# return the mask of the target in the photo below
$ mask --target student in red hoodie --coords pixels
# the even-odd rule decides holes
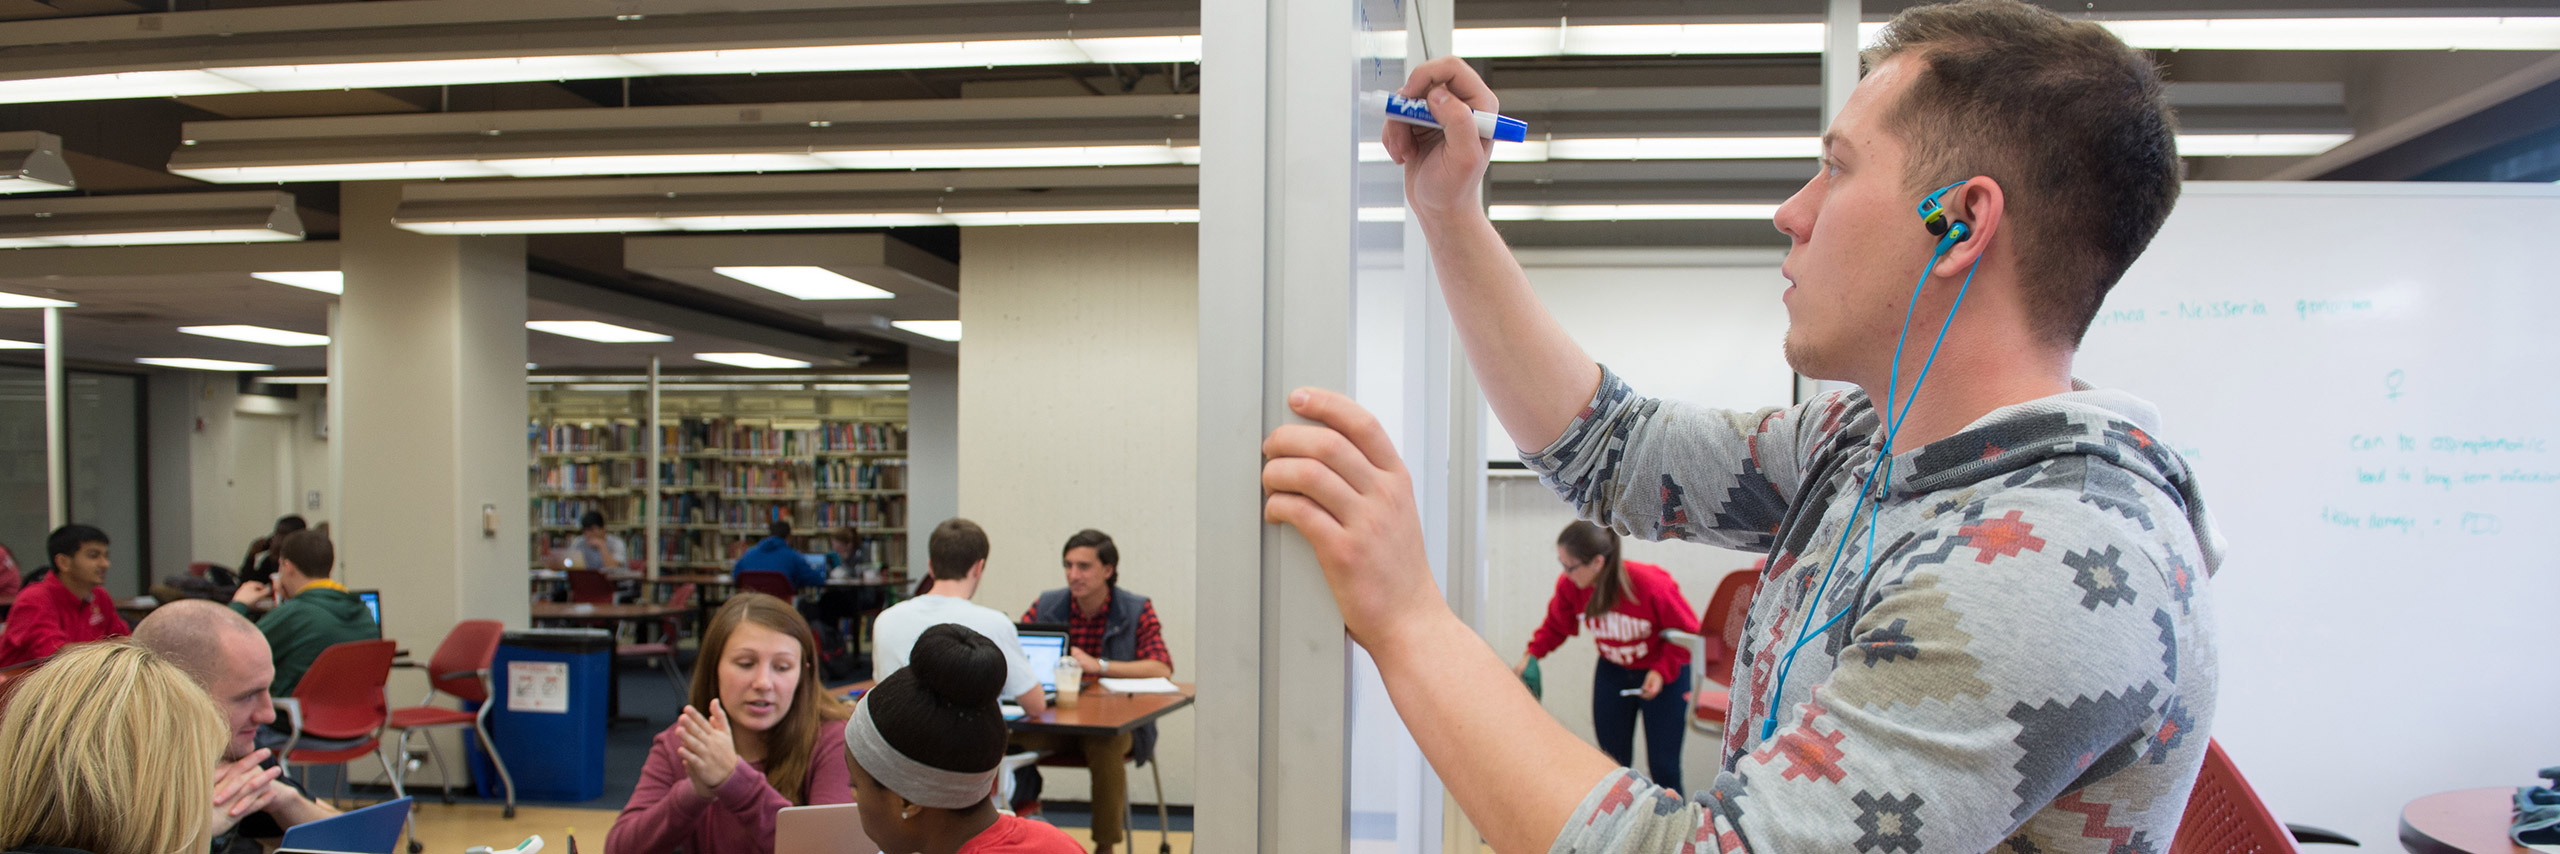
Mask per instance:
[[[5,631],[0,633],[0,668],[50,656],[65,645],[131,634],[102,583],[109,568],[107,534],[93,526],[72,523],[54,531],[47,538],[53,572],[21,590],[10,610]]]
[[[1590,630],[1600,656],[1594,675],[1592,714],[1598,745],[1622,766],[1632,767],[1635,720],[1641,715],[1645,728],[1648,766],[1654,785],[1682,792],[1681,755],[1691,686],[1687,650],[1660,639],[1662,630],[1699,631],[1698,617],[1670,575],[1657,565],[1622,561],[1619,536],[1613,531],[1579,520],[1565,527],[1556,545],[1563,570],[1549,604],[1548,613],[1514,670],[1523,672],[1532,658],[1543,658],[1584,627]]]

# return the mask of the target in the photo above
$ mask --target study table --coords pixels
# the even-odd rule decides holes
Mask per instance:
[[[2501,787],[2450,791],[2418,798],[2405,806],[2397,832],[2402,846],[2412,854],[2531,854],[2530,849],[2514,845],[2507,834],[2512,822],[2516,787]]]
[[[1078,697],[1078,707],[1071,709],[1060,708],[1053,703],[1040,714],[1021,717],[1008,722],[1009,729],[1022,732],[1040,732],[1084,736],[1108,736],[1129,732],[1193,704],[1196,698],[1196,684],[1176,681],[1177,693],[1129,693],[1104,691],[1097,682],[1085,687]],[[868,692],[875,684],[874,679],[828,687],[828,691],[839,696],[854,692]]]
[[[530,619],[537,621],[625,621],[641,623],[689,613],[689,609],[654,603],[622,603],[598,604],[533,601],[530,605]],[[608,680],[608,721],[641,720],[646,718],[625,718],[619,714],[619,668],[613,661],[607,664]],[[667,638],[671,645],[675,638]]]

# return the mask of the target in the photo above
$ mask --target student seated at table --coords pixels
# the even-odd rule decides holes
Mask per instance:
[[[13,687],[0,716],[0,806],[0,848],[15,854],[164,854],[201,849],[206,835],[217,761],[224,742],[222,718],[203,691],[179,669],[130,641],[111,640],[67,647]]]
[[[10,609],[5,629],[0,631],[0,668],[50,656],[65,645],[130,634],[130,630],[117,611],[114,600],[103,585],[109,564],[107,534],[86,524],[70,524],[53,531],[47,539],[51,570],[41,579],[23,588]]]
[[[1041,683],[1022,653],[1014,623],[1003,613],[970,601],[983,580],[990,543],[982,528],[966,518],[952,518],[935,527],[928,542],[928,561],[934,581],[927,591],[883,611],[874,621],[874,678],[883,680],[908,664],[911,649],[925,631],[939,624],[955,623],[971,629],[993,641],[1005,652],[1009,663],[1002,696],[1013,697],[1029,714],[1039,714],[1048,708]]]
[[[776,813],[787,806],[848,803],[852,800],[842,756],[847,707],[820,686],[815,665],[816,643],[807,624],[791,605],[767,594],[747,592],[730,597],[703,631],[688,702],[675,724],[656,737],[635,790],[607,837],[606,854],[660,854],[681,848],[690,854],[770,854],[774,843]]]
[[[271,582],[281,560],[276,549],[285,537],[308,529],[306,520],[298,515],[288,515],[278,519],[270,533],[255,540],[250,544],[239,565],[238,581]]]
[[[629,563],[626,545],[622,539],[611,536],[607,530],[604,514],[589,510],[581,517],[579,534],[569,542],[554,549],[545,559],[545,565],[552,570],[582,569],[603,570],[629,568]]]
[[[910,665],[890,675],[862,698],[846,728],[845,750],[864,833],[886,853],[953,852],[960,854],[1084,854],[1081,845],[1050,824],[998,813],[991,795],[1007,741],[1007,727],[998,702],[1010,665],[999,644],[961,625],[943,624],[929,628],[915,641]]]
[[[222,750],[213,793],[212,854],[263,854],[262,840],[275,840],[291,827],[340,813],[325,801],[312,799],[300,781],[287,773],[278,756],[255,743],[265,726],[278,718],[269,691],[276,672],[269,645],[256,624],[220,604],[204,600],[178,600],[159,607],[135,626],[133,640],[181,669],[208,694],[224,717],[229,740]]]
[[[791,525],[786,521],[774,521],[768,527],[768,535],[739,557],[733,565],[733,572],[770,571],[784,573],[795,589],[824,585],[827,571],[821,566],[812,565],[805,556],[790,545]]]
[[[21,569],[14,558],[13,552],[4,545],[0,545],[0,596],[13,597],[20,591],[22,584]]]
[[[270,692],[275,696],[290,696],[304,673],[325,648],[343,642],[377,639],[381,633],[365,604],[342,584],[331,578],[335,550],[326,535],[312,529],[286,535],[276,549],[279,558],[272,591],[285,599],[256,622],[272,651],[275,673]],[[271,595],[268,584],[246,580],[235,592],[230,608],[245,617],[254,603]]]
[[[1119,588],[1117,544],[1104,532],[1088,528],[1070,537],[1061,551],[1066,587],[1043,592],[1021,618],[1024,623],[1066,624],[1073,657],[1088,679],[1170,677],[1174,667],[1162,637],[1162,627],[1149,598]],[[1032,749],[1085,756],[1092,776],[1093,836],[1097,854],[1106,854],[1125,838],[1124,817],[1127,795],[1125,756],[1142,763],[1153,761],[1158,729],[1151,723],[1125,734],[1081,737],[1031,733],[1016,737],[1016,745]],[[1017,813],[1036,813],[1042,784],[1037,768],[1027,767],[1018,772],[1014,808]],[[1081,686],[1061,686],[1059,690],[1078,690]]]

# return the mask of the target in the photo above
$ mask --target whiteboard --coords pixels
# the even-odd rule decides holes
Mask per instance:
[[[1782,354],[1787,317],[1779,297],[1788,283],[1779,275],[1784,249],[1523,249],[1515,252],[1539,300],[1584,350],[1643,394],[1744,411],[1792,403],[1793,375]],[[1484,417],[1486,460],[1516,463],[1519,453],[1488,407]]]
[[[2547,324],[2560,315],[2553,246],[2560,233],[2560,193],[2548,185],[2197,183],[2190,183],[2162,232],[2109,298],[2077,361],[2078,374],[2092,384],[2134,391],[2162,409],[2162,437],[2190,459],[2230,550],[2211,586],[2218,613],[2221,691],[2213,732],[2279,819],[2347,832],[2369,849],[2395,849],[2398,812],[2411,799],[2444,790],[2534,783],[2536,768],[2560,763],[2560,682],[2554,677],[2552,619],[2560,609],[2560,570],[2543,527],[2560,512],[2560,406],[2549,391],[2556,351]]]

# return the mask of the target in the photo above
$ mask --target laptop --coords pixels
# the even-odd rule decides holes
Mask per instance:
[[[279,854],[394,854],[399,850],[402,833],[413,799],[403,797],[288,828],[281,841]]]
[[[380,600],[380,594],[378,590],[356,590],[351,592],[364,604],[373,620],[376,630],[376,639],[381,638],[382,615]]]
[[[848,852],[852,854],[874,854],[881,849],[864,834],[857,804],[786,807],[777,812],[774,852]]]
[[[1018,631],[1020,648],[1032,672],[1043,687],[1044,697],[1054,699],[1058,689],[1055,672],[1059,660],[1067,655],[1069,647],[1067,634],[1063,632],[1035,631]]]

